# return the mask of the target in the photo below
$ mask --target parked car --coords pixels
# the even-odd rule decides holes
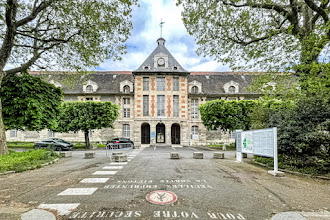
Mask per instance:
[[[36,149],[52,149],[58,151],[68,150],[72,150],[73,146],[73,144],[63,140],[64,139],[54,138],[49,138],[51,139],[47,139],[37,142],[35,142],[33,148]]]
[[[128,138],[115,138],[109,141],[107,141],[107,145],[111,143],[116,144],[132,144],[132,147],[134,147],[134,142],[132,141]],[[122,145],[121,147],[123,147]]]

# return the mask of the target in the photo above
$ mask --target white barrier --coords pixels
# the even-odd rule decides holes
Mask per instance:
[[[133,144],[129,143],[108,143],[106,146],[106,157],[107,155],[110,159],[111,162],[112,160],[114,155],[120,155],[118,154],[126,155],[126,156],[131,152],[133,148]]]

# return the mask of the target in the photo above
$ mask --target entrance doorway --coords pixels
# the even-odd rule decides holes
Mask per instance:
[[[180,144],[180,125],[176,123],[174,124],[172,124],[171,129],[171,143],[174,144]]]
[[[143,123],[141,126],[141,143],[144,144],[150,144],[150,125],[147,123]]]
[[[156,143],[165,143],[165,125],[162,123],[158,123],[156,127]]]

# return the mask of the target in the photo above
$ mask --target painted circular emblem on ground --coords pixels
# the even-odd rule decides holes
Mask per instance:
[[[148,194],[147,193],[146,199],[151,203],[161,205],[171,204],[175,202],[177,200],[177,196],[173,192],[165,191],[154,191]]]

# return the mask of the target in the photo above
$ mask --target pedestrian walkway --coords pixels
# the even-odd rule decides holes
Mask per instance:
[[[83,188],[69,188],[57,194],[57,196],[90,196],[95,193],[99,189],[96,187],[88,187],[88,184],[94,184],[98,183],[103,184],[107,182],[110,178],[109,177],[117,174],[120,170],[124,168],[124,166],[128,164],[127,162],[112,162],[107,166],[103,166],[102,170],[96,171],[89,175],[97,176],[101,176],[103,177],[91,178],[85,178],[79,182],[87,186]],[[67,215],[71,213],[75,209],[79,207],[80,203],[71,203],[59,204],[51,203],[49,204],[41,204],[37,207],[40,209],[34,209],[21,215],[22,220],[56,220],[55,214],[45,210],[51,210],[56,211],[58,215]],[[135,149],[128,155],[129,161],[130,161],[144,149]]]

